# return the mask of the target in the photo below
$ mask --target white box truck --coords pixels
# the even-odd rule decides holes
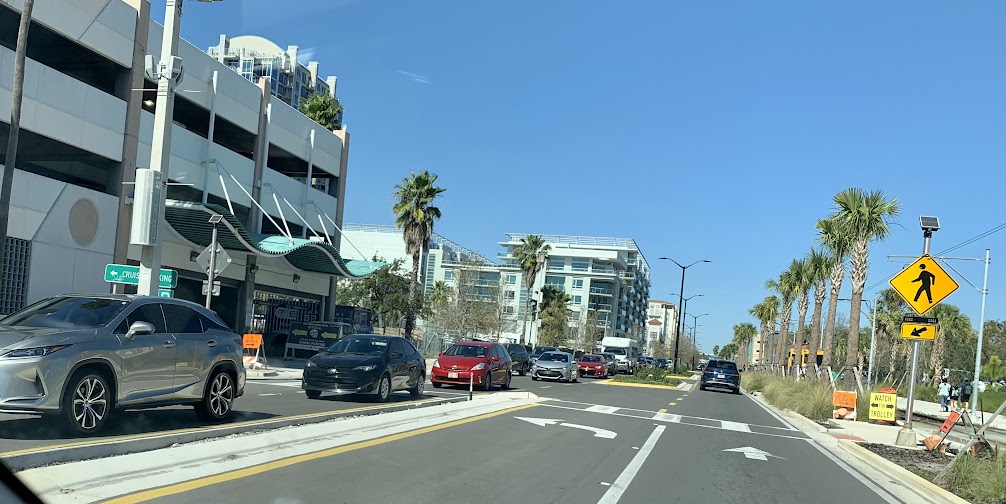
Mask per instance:
[[[632,338],[616,337],[603,337],[601,343],[601,348],[602,352],[608,352],[614,354],[616,359],[616,372],[624,372],[628,374],[634,374],[637,365],[638,351],[638,342]]]

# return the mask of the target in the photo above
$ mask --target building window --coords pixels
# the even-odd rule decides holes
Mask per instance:
[[[590,263],[589,259],[579,258],[572,258],[572,270],[577,271],[584,272],[589,270]]]
[[[504,293],[504,299],[507,301],[511,301],[515,299],[515,292],[511,290],[506,290]]]
[[[573,279],[572,282],[572,288],[575,290],[582,289],[583,287],[583,279]]]
[[[514,312],[514,307],[509,305],[503,307],[503,312],[506,314],[513,314]]]
[[[659,338],[659,332],[655,331],[651,331],[649,334],[650,339],[651,339],[655,340]]]
[[[546,276],[545,281],[545,285],[550,285],[558,288],[564,290],[565,282],[565,278],[560,276]]]
[[[445,270],[444,275],[445,280],[453,280],[454,276],[454,274],[453,270]]]
[[[565,267],[565,258],[560,257],[558,258],[549,258],[548,261],[549,264],[548,267],[549,270],[563,270]]]
[[[506,277],[506,284],[509,285],[516,285],[517,278],[517,274],[507,274]]]
[[[571,303],[575,305],[581,305],[582,303],[582,296],[580,295],[575,295],[571,296],[571,300],[572,299]]]
[[[24,308],[26,303],[31,253],[31,241],[8,237],[4,240],[4,252],[2,268],[2,276],[0,276],[0,313],[5,315]]]

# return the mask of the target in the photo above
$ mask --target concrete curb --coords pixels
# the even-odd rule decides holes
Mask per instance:
[[[917,493],[923,498],[931,501],[958,504],[968,504],[968,502],[949,491],[882,457],[870,451],[851,440],[838,440],[837,446],[879,471],[887,474],[899,481],[906,487]],[[925,493],[918,491],[923,489]]]
[[[467,397],[460,396],[455,398],[433,398],[388,405],[379,405],[295,416],[218,425],[209,427],[175,430],[100,440],[89,442],[85,440],[57,445],[0,453],[0,458],[9,469],[14,472],[50,465],[136,453],[170,447],[174,445],[224,437],[248,432],[270,430],[299,425],[313,424],[346,417],[375,415],[448,403],[467,402]]]

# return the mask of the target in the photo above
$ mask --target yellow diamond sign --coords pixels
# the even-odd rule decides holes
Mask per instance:
[[[959,288],[959,284],[931,257],[927,255],[921,257],[900,273],[890,280],[890,284],[915,311],[921,315],[944,300],[948,296]]]

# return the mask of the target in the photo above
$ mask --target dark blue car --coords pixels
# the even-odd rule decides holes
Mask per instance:
[[[700,390],[705,390],[709,387],[730,389],[734,394],[740,394],[740,373],[735,362],[727,360],[710,360],[703,370],[699,386]]]

